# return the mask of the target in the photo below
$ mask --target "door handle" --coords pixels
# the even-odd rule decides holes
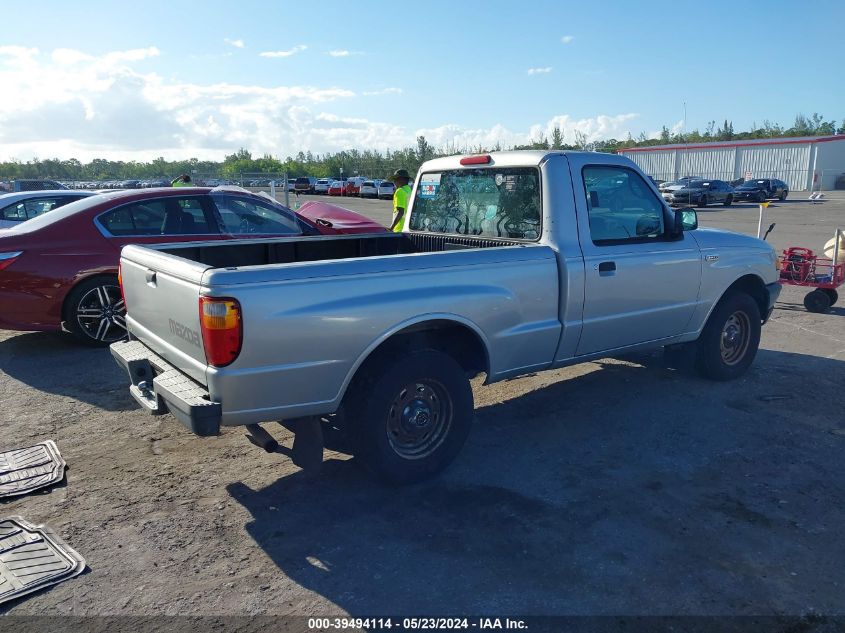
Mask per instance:
[[[156,284],[156,272],[152,270],[148,269],[145,274],[146,281],[148,285],[155,286]]]
[[[600,273],[609,272],[616,272],[616,263],[611,261],[609,262],[602,262],[598,264],[598,270]]]

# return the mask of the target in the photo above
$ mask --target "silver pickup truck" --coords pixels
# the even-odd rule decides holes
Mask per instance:
[[[687,350],[705,378],[728,381],[743,374],[755,358],[761,331],[779,291],[775,251],[763,241],[736,233],[698,228],[695,210],[670,210],[648,178],[627,158],[599,153],[528,151],[436,159],[420,167],[404,233],[305,237],[123,248],[120,267],[130,340],[112,345],[112,355],[129,372],[133,397],[153,414],[170,412],[197,435],[216,435],[221,427],[279,421],[320,427],[331,416],[340,419],[358,460],[386,481],[413,482],[434,475],[455,458],[467,436],[474,411],[469,379],[483,373],[487,383],[598,358],[659,347]]]

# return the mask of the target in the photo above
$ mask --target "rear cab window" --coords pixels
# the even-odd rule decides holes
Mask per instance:
[[[534,167],[472,168],[423,173],[420,177],[410,219],[411,231],[535,241],[540,239],[542,210],[539,169]]]

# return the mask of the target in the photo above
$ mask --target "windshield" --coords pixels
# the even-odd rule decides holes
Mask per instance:
[[[539,174],[537,168],[482,168],[470,170],[457,170],[422,174],[420,179],[411,214],[411,229],[417,231],[534,240],[539,239],[541,227],[541,208]]]

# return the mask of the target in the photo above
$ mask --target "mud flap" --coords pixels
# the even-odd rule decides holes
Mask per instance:
[[[12,600],[73,577],[81,573],[85,567],[85,560],[45,526],[36,526],[17,516],[0,519],[0,603]]]
[[[313,473],[319,472],[323,461],[323,441],[322,424],[319,417],[313,416],[278,422],[283,426],[294,433],[294,442],[291,456],[293,463],[308,472]]]
[[[48,440],[30,447],[0,453],[0,498],[26,494],[40,488],[55,484],[63,479],[66,463],[62,457],[55,442]]]

